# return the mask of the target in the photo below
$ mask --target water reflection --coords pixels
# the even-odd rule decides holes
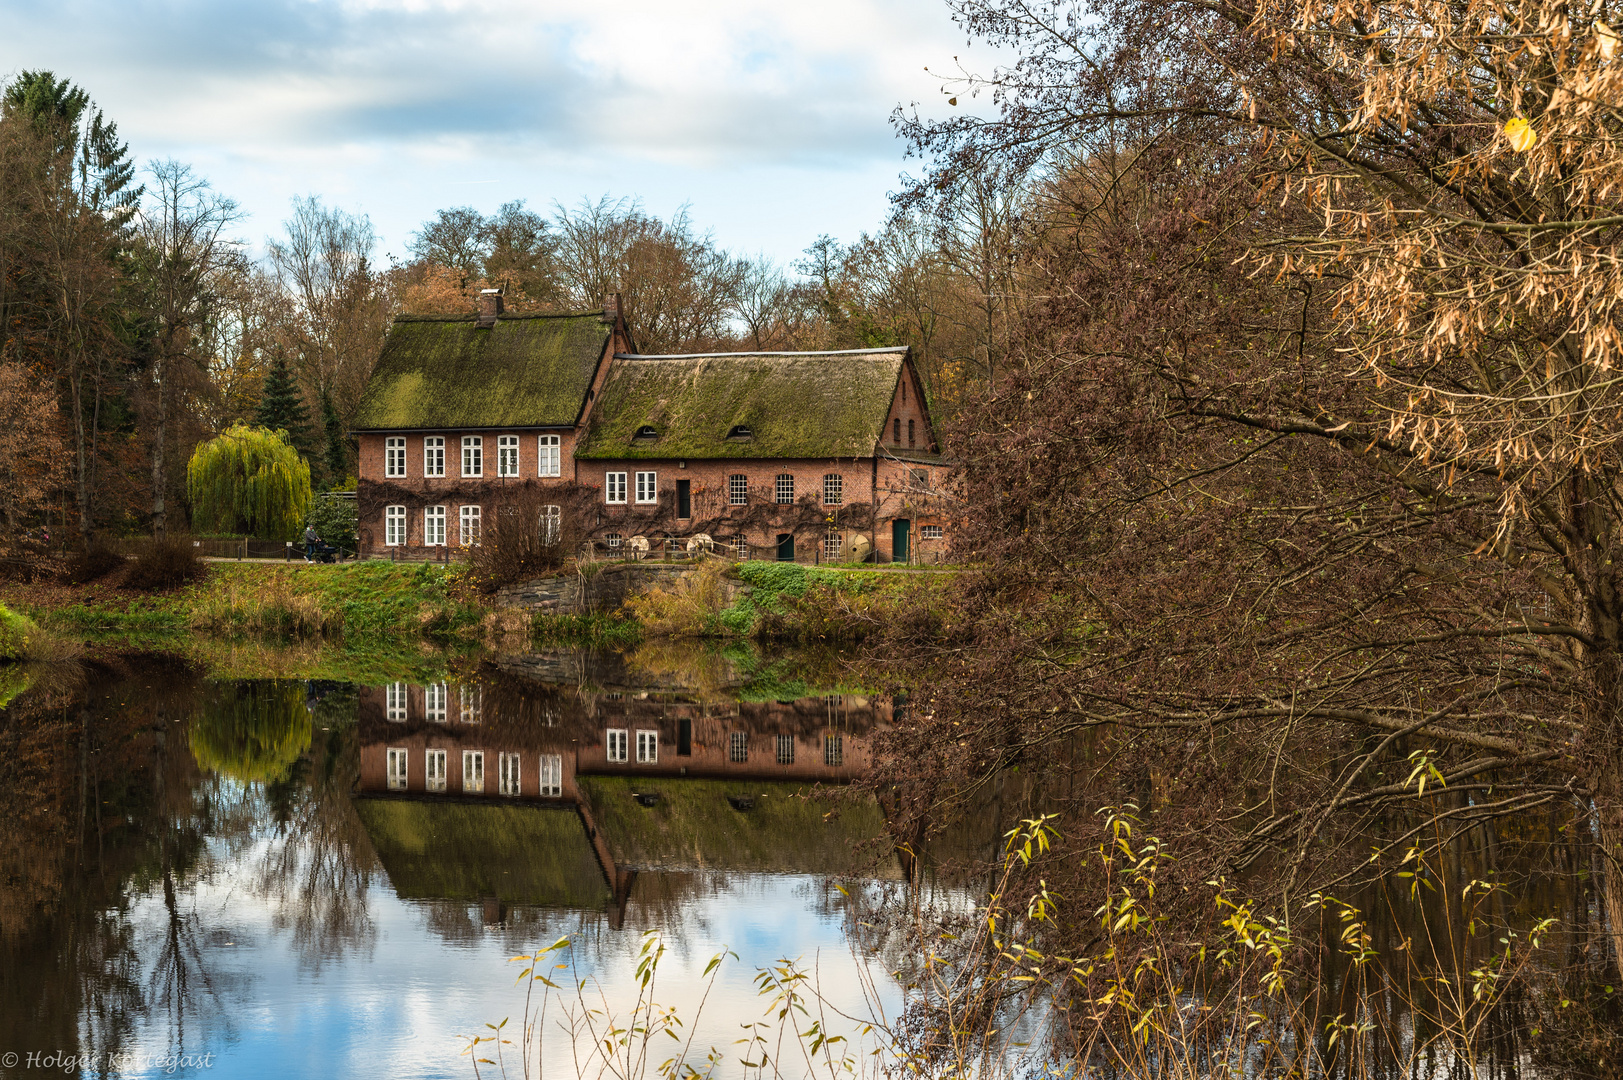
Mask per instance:
[[[902,876],[878,804],[843,787],[867,767],[873,733],[889,720],[888,702],[834,692],[788,700],[749,700],[711,663],[701,687],[682,687],[670,668],[649,672],[618,659],[558,654],[518,658],[452,678],[370,686],[261,680],[212,682],[175,661],[140,656],[92,666],[76,686],[32,687],[0,710],[5,756],[0,816],[0,1050],[62,1052],[108,1062],[124,1054],[218,1053],[208,1076],[288,1073],[412,1076],[466,1075],[455,1036],[514,1012],[506,957],[572,933],[577,963],[610,987],[629,983],[639,931],[661,928],[674,949],[668,985],[678,994],[716,947],[731,945],[746,959],[715,1005],[715,1041],[731,1042],[729,1007],[745,1007],[751,965],[800,954],[834,957],[829,983],[855,982],[846,932],[866,887],[833,888],[829,875],[895,880]]]

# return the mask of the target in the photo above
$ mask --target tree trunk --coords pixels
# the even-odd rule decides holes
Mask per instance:
[[[152,439],[152,523],[153,535],[160,540],[166,536],[166,490],[167,482],[166,449],[167,394],[165,361],[160,356],[156,373],[157,394],[156,417]]]

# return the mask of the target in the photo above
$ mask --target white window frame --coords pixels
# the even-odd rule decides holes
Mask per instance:
[[[774,486],[775,503],[779,505],[786,505],[793,504],[795,487],[793,474],[779,474],[775,477]]]
[[[626,489],[627,473],[623,471],[611,471],[605,473],[605,504],[622,505],[626,503],[627,487]]]
[[[636,729],[636,745],[637,763],[642,764],[658,764],[658,731],[650,729]]]
[[[407,511],[405,505],[390,505],[385,507],[385,546],[403,546],[407,540]]]
[[[776,738],[776,762],[780,765],[792,765],[795,761],[795,739],[793,735],[779,734]]]
[[[561,437],[557,435],[539,435],[538,440],[538,476],[543,477],[561,477]]]
[[[511,797],[519,796],[522,792],[522,776],[521,755],[517,753],[504,753],[498,754],[499,774],[498,794]]]
[[[447,710],[448,693],[446,684],[442,682],[424,685],[425,718],[429,721],[442,724],[447,722],[448,717]]]
[[[921,525],[919,534],[920,540],[928,540],[933,539],[938,540],[944,538],[944,530],[942,525]]]
[[[731,474],[728,478],[728,499],[729,505],[748,505],[748,491],[749,487],[747,474]]]
[[[604,536],[604,541],[607,548],[612,551],[618,551],[623,547],[624,537],[618,533],[609,533]]]
[[[409,690],[406,683],[401,682],[388,683],[385,689],[386,695],[386,720],[393,722],[406,722],[409,718]]]
[[[409,754],[408,749],[391,747],[386,750],[386,764],[387,786],[388,790],[405,790],[408,784]]]
[[[482,686],[476,685],[461,685],[459,689],[459,722],[466,724],[479,724],[482,720]]]
[[[430,749],[425,752],[425,789],[434,792],[443,792],[447,791],[446,771],[447,751],[440,749]]]
[[[482,509],[479,505],[465,504],[459,509],[459,541],[461,546],[466,547],[479,545],[482,526]]]
[[[843,553],[843,535],[838,532],[827,532],[822,539],[822,556],[825,561],[837,562]]]
[[[546,504],[542,508],[540,519],[541,538],[544,545],[550,546],[558,543],[561,538],[562,529],[561,524],[561,505]]]
[[[748,733],[739,731],[729,733],[728,761],[732,763],[744,763],[748,761]]]
[[[825,474],[823,478],[823,505],[843,505],[843,474]]]
[[[424,546],[446,546],[446,508],[443,504],[424,508],[424,521],[423,540]]]
[[[461,792],[484,793],[484,751],[464,750],[462,754],[462,769]]]
[[[605,747],[607,760],[612,763],[625,763],[628,759],[628,729],[618,728],[606,730]]]
[[[497,477],[518,477],[520,473],[519,435],[500,435],[498,439],[498,459]]]
[[[843,734],[825,734],[824,745],[824,765],[828,767],[843,767]]]
[[[407,476],[406,461],[406,439],[402,437],[385,437],[385,467],[384,474],[386,478],[403,478]]]
[[[462,478],[479,478],[483,476],[483,436],[469,435],[461,438],[461,474]]]
[[[441,436],[431,436],[423,438],[423,476],[428,477],[445,477],[445,438]]]
[[[562,756],[557,754],[542,754],[539,759],[539,789],[538,794],[542,797],[562,797]]]
[[[636,471],[635,476],[635,500],[637,504],[644,505],[658,503],[657,471]]]

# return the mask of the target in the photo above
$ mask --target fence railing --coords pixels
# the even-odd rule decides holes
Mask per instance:
[[[196,554],[202,557],[233,559],[279,559],[287,562],[304,560],[305,550],[302,543],[254,539],[194,538],[190,542]],[[106,539],[106,545],[124,556],[138,556],[155,542],[150,536]],[[339,546],[337,557],[341,559],[353,559],[356,553],[353,547]]]

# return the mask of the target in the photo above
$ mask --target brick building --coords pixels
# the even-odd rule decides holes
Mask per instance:
[[[656,542],[703,534],[744,551],[797,561],[940,560],[948,536],[942,492],[947,476],[920,381],[906,347],[834,352],[644,356],[634,353],[615,297],[599,313],[505,316],[497,294],[487,293],[480,316],[399,318],[392,327],[353,425],[359,444],[361,549],[376,555],[398,550],[420,554],[476,542],[484,517],[523,487],[559,492],[557,507],[591,507],[582,530],[612,552],[637,535]]]

